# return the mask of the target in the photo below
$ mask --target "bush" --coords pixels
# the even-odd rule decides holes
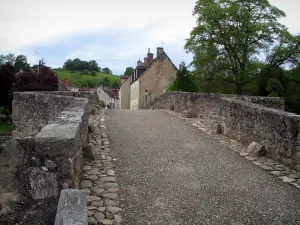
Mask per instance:
[[[105,108],[105,106],[106,106],[104,101],[103,100],[99,100],[96,104],[96,105],[102,107],[100,108]]]
[[[96,71],[93,71],[89,74],[92,76],[96,76],[96,74],[97,76]]]

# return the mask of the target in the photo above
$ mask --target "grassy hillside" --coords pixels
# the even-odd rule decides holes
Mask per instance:
[[[64,70],[55,70],[59,78],[59,79],[63,80],[65,78],[77,85],[79,87],[96,87],[102,85],[103,85],[111,87],[119,87],[120,81],[120,76],[116,75],[112,75],[99,72],[96,72],[96,74],[91,75],[91,72],[79,72]]]

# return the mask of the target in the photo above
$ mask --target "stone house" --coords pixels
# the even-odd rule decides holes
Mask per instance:
[[[170,84],[175,80],[176,76],[177,69],[176,67],[168,56],[164,51],[162,47],[157,48],[156,58],[153,58],[154,53],[150,53],[150,49],[148,49],[147,57],[145,57],[143,64],[139,59],[135,70],[131,77],[130,94],[130,109],[141,109],[146,107],[146,105],[153,101],[156,98],[163,94]]]
[[[121,76],[121,81],[119,94],[120,104],[120,109],[130,109],[130,76]]]
[[[120,105],[119,96],[118,96],[111,90],[106,88],[98,87],[96,89],[97,96],[98,94],[99,100],[105,101],[104,102],[106,106],[109,106],[109,108],[120,108]]]

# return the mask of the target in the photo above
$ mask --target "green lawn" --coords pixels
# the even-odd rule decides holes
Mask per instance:
[[[113,86],[119,85],[120,81],[120,76],[116,75],[111,75],[99,72],[96,73],[96,76],[92,76],[91,77],[90,72],[85,73],[81,72],[74,72],[66,70],[55,70],[57,74],[57,75],[62,81],[64,78],[68,78],[67,79],[75,84],[79,87],[96,87],[101,85],[105,82],[104,80],[105,76],[109,82],[107,85],[112,87]]]
[[[0,123],[0,134],[7,133],[11,133],[12,129],[12,124],[10,123]]]

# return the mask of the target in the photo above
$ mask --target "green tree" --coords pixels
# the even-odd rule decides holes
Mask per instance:
[[[6,60],[6,57],[4,55],[0,55],[0,65],[1,65],[5,64]]]
[[[174,82],[169,88],[169,90],[185,91],[192,92],[196,92],[198,89],[195,83],[192,79],[192,75],[186,66],[185,62],[181,62],[180,66],[179,64],[179,69],[176,74],[176,78]]]
[[[21,69],[25,70],[30,68],[30,66],[27,62],[27,57],[24,55],[18,55],[15,60],[14,66],[15,72],[19,72]]]
[[[133,71],[134,73],[134,68],[130,67],[127,67],[124,73],[124,75],[132,75]]]
[[[14,65],[16,58],[14,54],[12,53],[10,53],[5,56],[6,62],[11,63],[9,64]]]
[[[108,74],[112,74],[112,71],[107,67],[106,67],[102,69],[102,72]]]
[[[88,63],[89,69],[90,71],[94,71],[99,72],[100,70],[100,69],[97,62],[94,60],[90,60]]]
[[[280,35],[287,32],[286,28],[277,21],[285,16],[284,12],[271,5],[268,0],[238,0],[234,1],[230,0],[198,0],[194,9],[193,15],[197,16],[197,26],[193,29],[185,46],[186,50],[194,54],[194,58],[192,63],[199,74],[202,74],[205,80],[214,80],[214,76],[218,76],[228,83],[234,84],[236,93],[242,94],[244,88],[258,71],[259,60],[257,59],[258,54],[269,49],[272,44],[277,40]]]

